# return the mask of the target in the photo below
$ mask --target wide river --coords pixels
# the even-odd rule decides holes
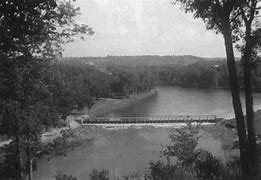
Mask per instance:
[[[111,116],[157,116],[180,115],[201,115],[199,114],[229,116],[233,113],[232,102],[230,91],[226,90],[216,89],[195,89],[175,87],[160,87],[158,93],[146,99],[136,103],[135,105],[115,111],[109,114]],[[261,104],[261,93],[254,93],[254,107],[259,108]],[[244,97],[242,92],[241,97],[242,105],[244,108]]]
[[[161,154],[162,146],[166,145],[170,143],[169,134],[172,128],[150,128],[152,127],[136,128],[131,127],[120,129],[106,129],[102,130],[103,136],[96,138],[91,142],[87,141],[80,146],[67,153],[67,156],[55,157],[51,159],[43,158],[39,161],[38,171],[34,173],[35,179],[52,179],[55,173],[60,172],[73,175],[80,180],[85,180],[89,179],[89,174],[93,168],[100,169],[108,169],[111,175],[111,179],[116,179],[123,176],[138,173],[144,173],[150,160],[154,160],[162,159]],[[158,93],[129,107],[110,113],[110,116],[160,116],[184,114],[190,115],[195,114],[214,114],[219,115],[230,114],[232,112],[232,106],[230,92],[225,90],[188,89],[173,87],[160,87]],[[216,156],[224,159],[226,154],[222,147],[222,143],[214,138],[210,135],[203,134],[199,142],[199,146],[209,150]],[[261,94],[254,94],[254,103],[257,108],[261,103]]]

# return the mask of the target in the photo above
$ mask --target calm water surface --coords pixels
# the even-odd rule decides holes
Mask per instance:
[[[129,128],[118,130],[104,130],[104,136],[96,139],[90,143],[86,142],[81,146],[70,152],[65,157],[55,157],[49,161],[44,158],[40,160],[38,170],[35,174],[35,179],[52,179],[55,173],[60,172],[73,175],[80,180],[85,180],[89,179],[89,174],[93,168],[100,169],[109,169],[112,179],[135,173],[145,173],[149,160],[156,160],[160,159],[161,151],[163,149],[161,145],[166,145],[170,143],[170,139],[168,137],[170,129],[160,128]],[[187,89],[172,87],[161,87],[159,93],[135,104],[135,105],[110,113],[111,116],[159,116],[185,114],[191,115],[194,114],[225,114],[232,111],[231,97],[229,91],[221,90]],[[224,157],[224,151],[221,142],[208,135],[201,137],[199,144],[203,148],[207,149],[220,158]],[[261,94],[254,94],[255,105],[261,105]]]
[[[138,129],[133,128],[114,130],[104,130],[105,135],[92,141],[91,143],[87,142],[71,151],[65,156],[55,157],[50,160],[47,158],[42,158],[39,162],[38,171],[34,173],[34,178],[40,180],[48,180],[53,178],[56,173],[62,173],[71,174],[79,180],[88,180],[92,169],[107,169],[110,173],[111,179],[115,179],[119,178],[123,180],[123,176],[128,176],[136,173],[143,174],[147,171],[149,161],[166,160],[166,158],[161,157],[161,152],[166,145],[170,144],[169,134],[172,129],[162,128],[156,128],[146,127]],[[212,138],[211,136],[205,136],[203,135],[199,142],[199,146],[209,150],[215,155],[222,158],[225,154],[221,147],[221,142]]]
[[[115,111],[109,114],[111,116],[157,116],[180,115],[192,115],[207,114],[222,115],[227,114],[233,112],[231,96],[230,91],[226,90],[212,89],[195,89],[175,87],[160,87],[157,94],[139,102],[132,106]],[[254,106],[261,105],[261,93],[254,93]],[[244,108],[244,97],[241,93],[241,100]]]

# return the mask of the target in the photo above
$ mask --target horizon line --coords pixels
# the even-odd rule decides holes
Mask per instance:
[[[151,55],[146,54],[142,55],[114,55],[98,56],[63,56],[60,58],[99,58],[114,57],[134,57],[151,56],[151,57],[154,56],[162,57],[171,56],[192,56],[205,59],[211,58],[215,59],[213,58],[221,58],[226,59],[226,57],[219,56],[209,57],[205,57],[193,55],[186,54],[182,55]],[[239,56],[235,56],[235,58],[242,58]]]

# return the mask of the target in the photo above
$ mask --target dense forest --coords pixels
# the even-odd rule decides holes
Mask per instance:
[[[49,89],[52,95],[52,103],[55,108],[60,115],[65,118],[66,116],[71,110],[76,109],[80,110],[86,106],[90,109],[94,103],[101,98],[123,98],[127,97],[131,94],[135,93],[146,92],[150,90],[156,86],[158,81],[156,76],[151,72],[151,69],[145,68],[137,68],[133,69],[125,68],[112,68],[108,70],[97,68],[97,67],[84,62],[72,60],[68,60],[64,61],[57,61],[50,66],[50,70],[51,74],[47,80],[46,84],[49,84]]]
[[[227,67],[226,58],[203,58],[189,55],[177,56],[150,56],[118,56],[96,57],[65,57],[60,59],[60,62],[64,62],[71,61],[75,63],[79,63],[88,64],[95,68],[105,72],[116,72],[116,70],[128,72],[133,72],[142,70],[154,76],[152,79],[158,79],[154,83],[154,85],[165,85],[186,87],[193,88],[214,88],[229,89],[229,77]],[[258,64],[256,64],[252,71],[253,75],[253,89],[256,91],[260,91],[260,82],[259,78],[260,74]],[[239,80],[239,84],[242,90],[243,88],[243,71],[242,64],[240,58],[236,58],[237,74]]]
[[[84,63],[88,64],[101,70],[113,74],[121,72],[126,75],[126,72],[135,74],[143,71],[151,76],[152,84],[151,88],[156,85],[162,85],[179,86],[186,87],[209,88],[229,88],[229,80],[226,62],[225,63],[225,59],[219,58],[206,59],[194,56],[108,56],[106,57],[70,57],[62,58],[61,62],[74,61],[72,62]],[[134,83],[129,87],[131,92],[135,92],[132,87]],[[240,69],[239,60],[238,62],[238,66]],[[144,86],[149,86],[143,83]]]
[[[160,84],[165,85],[174,85],[183,87],[210,88],[228,88],[229,86],[229,78],[227,70],[225,61],[201,61],[199,62],[193,63],[186,66],[183,66],[179,65],[171,67],[171,66],[167,67],[163,67],[159,68],[159,70]]]

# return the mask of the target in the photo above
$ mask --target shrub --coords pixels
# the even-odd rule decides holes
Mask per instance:
[[[195,163],[195,168],[194,166],[197,176],[197,177],[205,179],[216,179],[218,176],[220,169],[222,166],[221,162],[209,152],[205,150],[201,149],[200,149],[196,151],[196,159],[194,163]]]
[[[88,176],[90,176],[90,180],[109,180],[109,174],[108,170],[103,170],[105,169],[98,171],[100,170],[93,169],[90,175]]]
[[[173,165],[165,164],[161,161],[157,161],[155,162],[151,161],[150,163],[149,161],[149,169],[150,173],[149,173],[148,177],[153,180],[168,180],[173,179],[174,175],[175,177],[175,173],[176,167]]]
[[[77,180],[77,178],[73,177],[73,176],[60,173],[59,173],[54,176],[56,180]]]

